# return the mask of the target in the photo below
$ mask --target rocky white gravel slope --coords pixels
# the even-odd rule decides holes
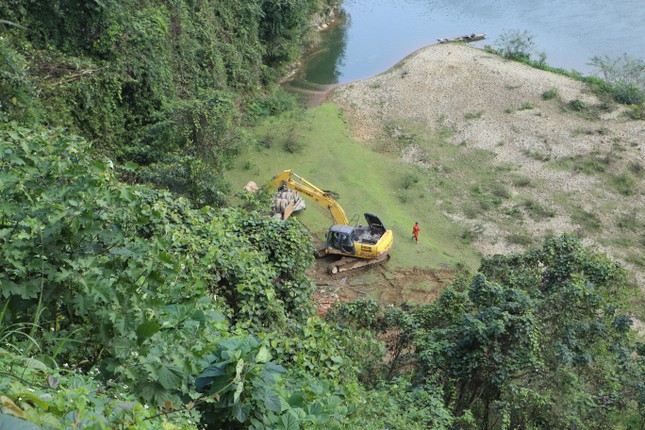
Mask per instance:
[[[603,226],[598,232],[583,235],[585,242],[621,261],[636,274],[639,286],[645,290],[645,278],[641,264],[633,264],[629,261],[645,261],[645,230],[645,209],[645,121],[636,121],[625,115],[625,107],[601,101],[587,89],[586,84],[564,76],[536,69],[465,45],[442,44],[426,47],[412,54],[390,70],[372,78],[340,86],[331,93],[329,100],[341,106],[351,123],[356,139],[367,143],[393,138],[391,124],[414,124],[415,128],[435,133],[441,128],[451,129],[448,142],[494,153],[493,164],[513,164],[517,172],[537,181],[540,186],[527,191],[538,201],[557,208],[556,193],[568,193],[571,201],[566,203],[596,215]],[[629,195],[622,194],[607,183],[607,177],[554,167],[553,162],[577,156],[581,159],[604,156],[612,159],[607,173],[633,178]],[[496,239],[503,236],[503,227],[493,219],[473,220],[454,212],[445,215],[466,225],[475,222],[484,225],[483,233],[473,245],[485,255],[518,251],[518,246]],[[537,221],[527,220],[524,224],[528,234],[538,237],[551,233],[571,232],[579,228],[566,209],[559,208],[556,216]],[[616,246],[616,234],[624,234],[616,220],[626,214],[634,214],[633,234],[642,236],[626,246]],[[424,161],[413,144],[399,154],[404,161],[423,165]],[[583,115],[571,108],[571,101],[589,109],[596,114]],[[559,96],[545,101],[543,94],[550,91]]]

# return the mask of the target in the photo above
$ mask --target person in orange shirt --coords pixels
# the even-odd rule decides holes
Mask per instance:
[[[418,236],[420,231],[420,227],[418,222],[417,221],[413,227],[412,234],[413,235],[412,238],[415,239],[415,240],[418,245]]]

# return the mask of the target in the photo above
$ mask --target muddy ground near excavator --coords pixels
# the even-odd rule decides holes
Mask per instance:
[[[333,256],[317,259],[315,266],[315,271],[312,275],[316,281],[317,288],[314,298],[318,306],[319,314],[323,314],[336,302],[348,302],[373,298],[383,307],[400,305],[407,302],[419,304],[428,303],[436,299],[455,277],[455,271],[450,269],[404,268],[394,269],[386,263],[374,265],[334,275],[330,275],[327,271],[327,267]]]

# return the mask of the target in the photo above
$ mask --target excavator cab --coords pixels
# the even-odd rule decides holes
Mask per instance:
[[[330,229],[327,235],[327,247],[341,252],[345,254],[353,255],[355,252],[354,242],[355,236],[353,227],[346,225],[333,225]]]
[[[321,257],[327,255],[337,255],[343,257],[329,264],[328,273],[334,274],[344,271],[388,260],[393,239],[391,231],[386,229],[379,217],[371,213],[365,213],[367,225],[358,225],[354,226],[341,224],[334,224],[327,233],[327,240],[325,245],[318,249],[317,256]]]
[[[336,253],[335,250],[348,255],[356,255],[356,246],[367,245],[375,245],[385,233],[386,229],[379,217],[372,213],[365,213],[364,215],[367,222],[367,226],[359,225],[355,226],[335,224],[330,229],[327,235],[327,253]]]

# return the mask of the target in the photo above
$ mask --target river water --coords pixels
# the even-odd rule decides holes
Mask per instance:
[[[546,53],[546,61],[550,66],[579,71],[584,75],[593,74],[595,70],[589,63],[592,57],[606,55],[615,58],[625,53],[636,58],[645,59],[645,0],[403,0],[343,0],[344,19],[339,20],[340,24],[323,33],[323,49],[307,59],[296,80],[301,82],[326,85],[341,84],[373,76],[386,70],[417,49],[437,42],[439,38],[451,37],[475,33],[487,33],[487,39],[471,45],[482,47],[487,44],[494,46],[502,34],[512,31],[528,32],[532,36],[536,51]]]

